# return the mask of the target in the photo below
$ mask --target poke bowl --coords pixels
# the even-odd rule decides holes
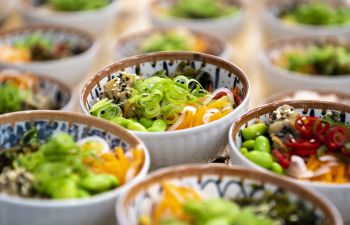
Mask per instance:
[[[6,113],[28,110],[53,110],[72,111],[74,108],[74,98],[72,89],[63,83],[53,79],[15,70],[2,70],[0,73],[0,99],[1,104],[0,109],[0,115]]]
[[[263,78],[270,87],[270,91],[286,90],[309,89],[330,90],[336,87],[337,91],[349,93],[350,76],[350,43],[346,38],[332,37],[296,37],[292,38],[283,38],[273,41],[266,46],[259,56],[259,60],[263,75]]]
[[[114,59],[118,60],[135,55],[146,53],[162,51],[192,51],[201,52],[214,55],[228,60],[232,57],[232,46],[225,40],[215,36],[201,32],[195,31],[181,27],[175,27],[177,28],[161,29],[152,29],[142,32],[140,32],[125,36],[117,41],[114,48]]]
[[[199,223],[204,224],[301,224],[313,225],[318,224],[343,225],[340,214],[330,202],[318,194],[306,188],[282,178],[258,171],[240,167],[232,167],[210,164],[212,165],[191,165],[167,168],[152,174],[132,187],[122,195],[117,204],[116,213],[120,225],[139,225],[152,224],[156,225],[171,224],[182,224],[190,225]],[[283,211],[278,208],[284,208],[287,212]]]
[[[59,225],[76,225],[115,224],[114,206],[118,196],[131,185],[145,176],[148,170],[150,161],[147,149],[139,139],[124,129],[99,119],[85,116],[77,113],[50,111],[27,111],[0,115],[0,122],[1,169],[0,178],[0,223],[4,225],[44,225],[48,224]]]
[[[350,27],[349,23],[350,19],[349,13],[350,9],[348,5],[343,1],[327,0],[323,1],[303,0],[288,0],[284,1],[270,0],[265,2],[265,8],[262,17],[262,23],[268,37],[272,38],[279,37],[302,36],[310,36],[331,35],[338,36],[345,35],[345,36],[350,34]]]
[[[165,28],[169,28],[177,26],[181,26],[195,30],[205,32],[222,37],[228,38],[238,33],[243,23],[244,11],[244,4],[239,0],[221,0],[217,1],[205,0],[196,1],[186,0],[151,0],[148,5],[150,18],[155,27]]]
[[[79,83],[83,77],[87,74],[98,50],[98,46],[95,38],[91,35],[82,31],[60,26],[39,25],[23,27],[1,32],[0,35],[0,69],[18,69],[39,74],[44,74],[50,77],[61,81],[69,85],[73,86]]]
[[[195,162],[206,162],[220,152],[227,144],[227,134],[231,122],[248,109],[249,89],[249,81],[243,72],[233,64],[220,58],[202,53],[188,52],[161,52],[135,56],[116,62],[97,73],[95,77],[86,84],[81,93],[80,105],[84,114],[100,117],[127,128],[144,142],[150,151],[152,162],[152,169],[171,165]]]
[[[104,32],[113,24],[118,8],[118,0],[99,0],[77,1],[53,0],[36,1],[26,0],[21,0],[20,14],[25,22],[30,23],[51,24],[69,26],[96,34],[96,35]]]
[[[229,134],[231,161],[234,165],[240,165],[282,176],[298,184],[311,188],[325,196],[338,208],[346,225],[350,220],[348,212],[350,187],[350,174],[348,158],[348,146],[349,132],[350,106],[336,103],[316,101],[286,101],[268,104],[252,110],[244,115],[232,125]]]

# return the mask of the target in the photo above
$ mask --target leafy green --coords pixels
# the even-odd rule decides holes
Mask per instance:
[[[22,110],[25,101],[30,93],[27,91],[20,90],[20,89],[11,83],[3,83],[5,84],[0,84],[0,103],[1,101],[0,108],[0,114],[1,114],[18,111]]]
[[[141,51],[146,53],[150,52],[165,51],[187,51],[191,49],[189,45],[188,39],[183,35],[176,34],[175,32],[166,32],[168,33],[163,33],[161,34],[157,33],[148,38],[142,45],[141,47]]]
[[[112,0],[48,0],[48,4],[50,4],[55,10],[60,11],[79,11],[94,10],[102,8],[110,4]]]

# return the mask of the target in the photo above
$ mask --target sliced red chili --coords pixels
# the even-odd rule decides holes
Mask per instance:
[[[315,127],[314,125],[315,133],[314,131],[316,140],[321,141],[319,142],[324,142],[329,132],[330,128],[330,124],[328,122],[324,122],[324,121],[319,120],[315,122]]]
[[[236,105],[240,105],[242,101],[242,98],[239,96],[235,95],[234,98],[235,103]]]
[[[315,149],[315,150],[321,146],[321,145],[318,141],[314,140],[313,141],[309,140],[297,139],[299,140],[290,139],[284,143],[288,146],[287,147],[294,149]]]
[[[214,98],[216,100],[221,98],[222,97],[228,95],[224,92],[220,92],[217,94],[216,95]]]
[[[310,138],[314,137],[313,130],[313,128],[312,130],[314,124],[318,119],[317,117],[307,116],[299,116],[295,122],[295,128],[300,132],[301,136],[306,138]]]
[[[338,149],[342,148],[349,139],[349,136],[347,131],[344,127],[337,125],[332,128],[331,129],[325,141],[326,146],[327,144],[328,149],[333,151]]]
[[[291,162],[291,156],[287,153],[283,152],[278,149],[274,149],[273,151],[272,149],[272,154],[276,160],[282,167],[286,169],[290,166]]]
[[[303,157],[307,157],[312,155],[316,155],[317,151],[317,149],[307,149],[297,148],[299,149],[294,149],[292,150],[292,154],[295,155]]]

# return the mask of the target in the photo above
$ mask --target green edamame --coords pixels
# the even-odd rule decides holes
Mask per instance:
[[[249,150],[253,150],[255,146],[255,140],[248,140],[244,142],[243,141],[242,147],[244,147],[248,149]]]
[[[80,186],[86,190],[93,193],[97,193],[109,190],[111,188],[116,187],[119,183],[116,177],[113,176],[108,174],[97,175],[93,175],[91,174],[83,179],[80,183]]]
[[[147,130],[143,125],[137,122],[129,121],[129,123],[128,123],[126,128],[130,130],[137,131],[139,131],[146,132]]]
[[[263,123],[258,123],[256,124],[255,124],[243,129],[242,132],[242,134],[245,140],[254,140],[257,136],[261,135],[265,135],[268,129],[268,127]]]
[[[261,136],[258,136],[255,140],[254,146],[254,150],[265,152],[271,152],[271,150],[270,143],[267,137],[263,136],[259,135]]]
[[[162,119],[158,119],[154,121],[151,127],[147,129],[148,131],[153,132],[158,132],[165,131],[167,127],[167,123],[163,120]]]
[[[139,119],[139,123],[141,124],[146,128],[150,128],[152,126],[153,122],[153,120],[148,118],[142,117],[144,118]]]
[[[273,162],[271,168],[272,171],[278,174],[283,174],[284,171],[281,165],[276,162]]]
[[[116,117],[111,120],[111,121],[121,126],[126,128],[129,122],[129,120],[123,117]]]
[[[271,168],[272,164],[273,164],[274,160],[271,154],[266,152],[256,151],[258,150],[254,150],[247,153],[246,156],[249,160],[267,169]]]
[[[79,196],[79,189],[75,182],[71,180],[67,179],[69,180],[60,180],[56,182],[56,183],[52,185],[58,188],[51,188],[50,193],[51,197],[54,199],[62,199],[75,198]]]
[[[247,148],[243,147],[239,149],[241,150],[239,151],[245,156],[248,152],[249,154],[249,150]]]

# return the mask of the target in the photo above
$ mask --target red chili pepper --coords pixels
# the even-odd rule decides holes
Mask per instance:
[[[321,141],[319,142],[324,142],[329,132],[330,128],[330,124],[328,122],[320,121],[322,120],[317,120],[315,123],[314,130],[315,128],[315,134],[316,140]]]
[[[217,94],[216,95],[214,98],[216,100],[221,98],[222,97],[228,95],[224,92],[220,92]]]
[[[309,139],[314,137],[313,129],[312,129],[315,122],[315,121],[319,119],[317,117],[307,116],[299,116],[295,122],[295,127],[300,133],[302,137],[309,138]]]
[[[242,98],[239,96],[235,95],[234,98],[235,103],[236,105],[240,105],[242,101]]]
[[[297,149],[293,149],[292,152],[293,155],[297,155],[303,157],[307,157],[312,155],[316,155],[317,151],[317,149],[310,149],[312,148],[306,149],[299,148]]]
[[[321,146],[321,144],[319,142],[315,141],[305,140],[301,139],[297,140],[290,139],[284,143],[288,146],[287,147],[294,149],[315,149],[315,150]]]
[[[348,140],[349,140],[349,136],[347,131],[344,127],[337,125],[332,128],[331,129],[325,141],[325,143],[328,148],[328,149],[333,151],[343,147]]]
[[[291,156],[287,153],[283,153],[278,149],[274,149],[273,151],[272,149],[272,154],[276,160],[282,167],[286,169],[290,166],[291,162]]]

